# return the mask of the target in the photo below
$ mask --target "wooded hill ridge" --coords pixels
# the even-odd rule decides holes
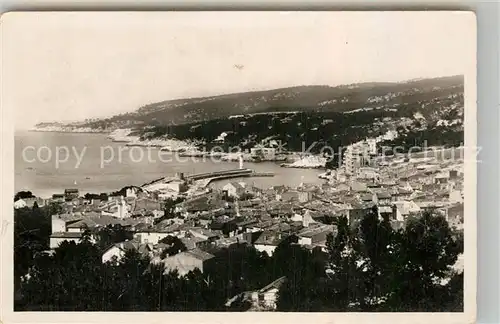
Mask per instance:
[[[206,97],[170,100],[147,104],[141,107],[136,112],[120,114],[109,118],[87,120],[71,124],[72,126],[106,130],[127,127],[179,125],[229,117],[236,115],[247,115],[274,112],[336,112],[343,113],[365,109],[396,109],[403,104],[411,104],[432,99],[438,97],[444,97],[457,92],[463,92],[464,80],[462,75],[435,78],[414,80],[402,82],[375,82],[336,86],[335,87],[314,85],[310,86],[300,86],[261,91],[244,92]],[[42,127],[50,123],[40,123],[36,127]]]

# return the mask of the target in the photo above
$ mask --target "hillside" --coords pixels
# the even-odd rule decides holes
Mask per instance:
[[[326,86],[302,86],[262,91],[246,92],[199,98],[193,98],[163,101],[149,104],[139,108],[136,112],[119,115],[109,118],[89,121],[73,124],[74,127],[89,127],[93,129],[106,130],[144,125],[153,126],[179,125],[229,117],[235,115],[245,115],[272,112],[338,112],[342,113],[369,109],[398,109],[403,105],[410,105],[436,98],[443,98],[458,92],[463,92],[463,76],[451,76],[447,77],[390,83],[365,83],[346,85],[334,87]],[[37,127],[44,127],[40,123]]]

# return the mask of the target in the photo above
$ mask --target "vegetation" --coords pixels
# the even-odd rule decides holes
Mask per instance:
[[[101,251],[105,251],[107,249],[112,245],[116,243],[127,241],[132,239],[133,237],[132,233],[128,231],[122,226],[119,224],[115,224],[113,225],[109,225],[106,227],[100,229],[95,233],[98,238],[97,243],[98,247]]]
[[[30,198],[34,198],[35,197],[32,193],[31,191],[21,191],[17,193],[14,198],[14,201],[16,201],[20,199]]]
[[[186,251],[187,249],[183,242],[178,238],[174,236],[168,236],[159,241],[159,243],[163,243],[168,245],[170,247],[168,247],[162,251],[161,258],[163,259],[169,256],[175,255],[175,254]]]
[[[417,218],[409,219],[404,229],[393,230],[388,219],[379,220],[376,209],[368,212],[357,227],[348,226],[346,217],[335,218],[334,222],[337,228],[336,234],[328,237],[326,253],[316,249],[311,251],[296,244],[297,238],[292,235],[279,244],[272,256],[260,252],[251,246],[243,244],[211,251],[215,256],[211,265],[202,272],[196,270],[181,278],[176,272],[166,272],[162,265],[154,265],[134,251],[128,251],[118,263],[102,263],[101,256],[106,246],[129,238],[128,233],[116,225],[100,230],[96,244],[91,243],[88,231],[80,244],[65,242],[58,247],[53,254],[38,253],[47,249],[50,232],[50,215],[57,211],[57,206],[18,209],[15,213],[15,282],[21,298],[16,304],[16,310],[138,311],[240,311],[248,309],[249,305],[241,298],[230,308],[224,306],[227,300],[246,291],[255,291],[283,276],[287,278],[279,290],[278,311],[461,311],[463,307],[463,273],[456,273],[452,268],[463,248],[463,236],[451,230],[443,217],[426,213]],[[163,256],[174,254],[186,248],[178,238],[168,237],[162,242],[172,246]]]
[[[159,223],[167,219],[171,219],[174,218],[179,217],[179,213],[175,212],[175,206],[185,200],[186,199],[182,197],[178,197],[174,199],[170,198],[165,199],[163,206],[164,215],[154,220],[155,224]]]
[[[397,151],[402,153],[411,152],[416,153],[430,147],[434,146],[445,147],[445,148],[458,147],[464,144],[464,133],[463,129],[455,129],[443,126],[437,126],[432,128],[419,130],[411,129],[399,129],[399,133],[397,138],[391,141],[381,142],[379,152],[388,155],[393,155],[395,150],[394,148],[398,148]],[[385,150],[384,147],[392,148],[389,150]]]
[[[108,199],[108,194],[106,193],[95,194],[91,193],[86,193],[84,196],[84,198],[88,200],[97,199],[103,201],[107,201]]]
[[[323,86],[302,86],[261,91],[237,93],[203,98],[191,98],[165,101],[148,104],[139,108],[136,112],[118,115],[110,118],[94,121],[90,121],[81,126],[94,128],[144,126],[157,126],[178,125],[217,119],[222,119],[242,113],[251,114],[292,111],[297,112],[344,112],[362,108],[375,108],[381,105],[388,107],[398,106],[403,103],[418,106],[424,101],[430,101],[434,98],[447,96],[463,90],[463,76],[452,76],[448,77],[393,83],[362,83],[348,86],[344,85],[335,87]]]
[[[443,217],[425,213],[420,217],[409,220],[405,229],[394,231],[386,218],[380,222],[375,209],[364,217],[359,227],[352,229],[348,226],[346,217],[337,219],[338,235],[328,237],[328,271],[311,279],[307,276],[300,276],[301,280],[290,280],[281,288],[278,309],[284,311],[411,311],[417,312],[440,311],[461,311],[463,306],[463,273],[455,273],[452,268],[459,254],[463,252],[463,244],[454,234]]]
[[[322,109],[286,109],[280,112],[279,107],[269,108],[275,113],[238,115],[231,118],[208,119],[205,121],[189,122],[178,125],[170,125],[153,123],[138,132],[143,139],[149,139],[166,136],[182,140],[194,140],[200,143],[200,149],[209,150],[216,146],[227,151],[236,149],[247,150],[259,143],[271,139],[283,143],[281,149],[291,151],[307,152],[317,154],[334,155],[329,168],[336,167],[346,146],[369,137],[373,138],[383,134],[390,130],[398,129],[399,136],[395,141],[383,143],[387,146],[400,146],[405,150],[418,145],[423,146],[425,139],[428,146],[441,145],[455,147],[463,144],[463,89],[456,87],[438,94],[434,93],[419,101],[398,101],[393,105],[378,103],[375,108],[364,105],[357,107],[358,111],[343,113],[336,110]],[[442,120],[449,121],[460,121],[452,126],[441,125]],[[215,141],[223,131],[227,134],[222,143]],[[450,93],[450,97],[444,95]]]

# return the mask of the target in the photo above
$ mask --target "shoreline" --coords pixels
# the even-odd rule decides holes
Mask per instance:
[[[32,132],[51,133],[65,133],[84,134],[108,134],[111,132],[107,131],[76,131],[70,130],[72,131],[66,130],[50,130],[34,129],[30,129],[26,131],[28,132]]]
[[[136,136],[129,136],[131,130],[127,129],[119,129],[111,131],[67,130],[59,129],[60,130],[36,129],[30,129],[28,132],[72,134],[100,134],[107,135],[106,140],[129,147],[149,147],[159,149],[162,151],[179,154],[179,157],[192,157],[199,158],[216,157],[225,162],[238,162],[239,158],[234,153],[202,151],[199,151],[193,143],[174,139],[161,139],[161,138],[144,141],[138,140]],[[288,157],[280,156],[273,159],[264,159],[260,160],[254,158],[247,153],[243,153],[243,162],[258,163],[281,163],[279,167],[297,169],[324,169],[325,165],[318,165],[317,161],[309,165],[307,160],[300,163],[301,159],[294,160]],[[300,152],[287,152],[291,156],[300,156]]]

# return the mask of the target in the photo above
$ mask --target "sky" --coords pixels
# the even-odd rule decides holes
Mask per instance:
[[[464,74],[468,71],[475,48],[475,17],[471,13],[449,12],[182,12],[163,13],[149,12],[47,13],[12,13],[1,16],[2,56],[2,109],[14,109],[15,129],[24,129],[43,121],[67,121],[106,116],[132,111],[146,104],[164,100],[302,85],[334,85],[373,81],[399,81],[417,78]]]

